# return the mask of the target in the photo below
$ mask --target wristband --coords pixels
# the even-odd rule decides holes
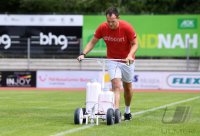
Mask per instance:
[[[80,55],[84,55],[85,58],[86,54],[83,53],[83,52],[81,53],[80,54]]]

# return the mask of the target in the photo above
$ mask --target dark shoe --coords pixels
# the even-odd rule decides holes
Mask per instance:
[[[131,113],[127,113],[129,114],[124,113],[124,120],[131,120],[132,118],[132,114]]]

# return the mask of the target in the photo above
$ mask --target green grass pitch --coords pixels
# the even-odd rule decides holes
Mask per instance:
[[[38,90],[34,91],[17,91],[13,89],[13,91],[0,90],[0,136],[56,136],[62,132],[66,132],[71,130],[75,130],[74,132],[63,135],[78,136],[148,136],[199,136],[200,132],[200,98],[192,101],[182,103],[168,107],[167,111],[163,119],[165,108],[134,116],[132,120],[127,122],[123,121],[119,124],[116,124],[111,126],[107,126],[105,121],[100,121],[100,125],[91,127],[79,131],[75,131],[87,125],[74,125],[73,118],[74,110],[79,107],[84,107],[85,103],[85,91],[42,91]],[[133,98],[131,109],[133,113],[176,102],[199,96],[199,93],[186,93],[164,92],[135,92]],[[181,122],[169,123],[173,118],[174,113],[177,106],[186,106],[190,107],[190,111],[187,115],[187,120]],[[121,105],[120,109],[124,114],[124,104],[123,93],[121,96]],[[164,118],[165,122],[162,121]]]

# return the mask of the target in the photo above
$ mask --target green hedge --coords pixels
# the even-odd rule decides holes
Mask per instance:
[[[200,1],[198,0],[1,0],[0,3],[0,12],[3,13],[16,13],[23,14],[21,13],[40,14],[53,14],[51,13],[58,14],[104,14],[105,8],[109,7],[110,6],[117,6],[121,14],[175,14],[173,13],[180,14],[199,14],[200,12]]]

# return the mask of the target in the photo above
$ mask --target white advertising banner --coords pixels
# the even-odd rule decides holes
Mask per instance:
[[[157,72],[135,72],[135,74],[132,81],[133,87],[135,89],[161,89],[164,83],[164,81],[162,79],[162,74]],[[109,80],[106,80],[105,85],[111,87],[111,84]],[[107,72],[106,74],[107,78],[109,76]]]
[[[200,72],[136,72],[134,77],[133,78],[133,82],[134,88],[139,89],[160,89],[179,90],[199,90],[200,92]]]
[[[161,73],[155,72],[156,73],[150,72],[135,72],[135,74],[133,78],[133,87],[137,89],[158,89],[162,88],[163,82],[162,83],[162,78],[160,77],[162,77]]]
[[[27,26],[82,26],[83,24],[83,16],[81,15],[18,15],[12,14],[8,15],[4,14],[0,14],[0,25],[7,26]]]
[[[135,72],[135,74],[133,78],[133,88],[136,89],[160,89],[179,90],[199,90],[200,92],[200,72]],[[102,82],[102,72],[100,71],[38,71],[37,74],[37,87],[40,88],[58,88],[77,89],[84,88],[86,87],[86,83],[94,79],[100,82]],[[110,79],[108,73],[106,73],[104,77],[105,81],[105,86],[107,87],[111,87]]]
[[[101,72],[93,71],[38,71],[37,74],[37,87],[40,88],[74,88],[72,89],[79,88],[84,88],[86,87],[86,83],[92,80],[96,80],[101,81]]]
[[[163,73],[163,75],[165,79],[163,86],[164,89],[176,89],[181,90],[179,89],[184,90],[199,90],[200,92],[200,72],[172,72],[170,73]]]
[[[136,89],[156,89],[156,90],[160,89],[179,90],[199,90],[200,92],[200,72],[135,72],[135,74],[132,81],[133,81],[133,88]],[[111,87],[111,84],[109,80],[109,76],[107,72],[105,78],[106,79],[108,79],[105,81],[105,85]]]

